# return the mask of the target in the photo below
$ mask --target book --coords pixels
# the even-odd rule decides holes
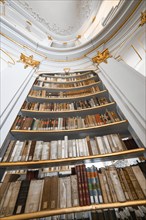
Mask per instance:
[[[39,211],[39,208],[41,196],[43,188],[44,180],[31,180],[30,184],[27,198],[25,207],[25,211],[23,212],[28,213],[35,212]]]
[[[72,201],[72,205],[73,207],[78,206],[79,206],[79,199],[78,190],[77,175],[72,175],[70,176],[71,180],[71,189]]]
[[[13,214],[16,215],[14,214],[19,214],[24,213],[25,206],[28,193],[30,181],[26,180],[22,180],[19,192],[16,203]]]
[[[139,166],[137,164],[136,166],[132,166],[132,169],[134,173],[141,188],[145,196],[146,196],[146,180]]]
[[[40,210],[45,210],[50,209],[50,204],[51,206],[50,202],[51,203],[50,199],[51,189],[51,177],[45,177],[44,180],[43,192],[42,195],[41,206]]]
[[[119,202],[125,202],[126,200],[121,184],[120,180],[119,179],[118,174],[115,167],[114,166],[110,166],[108,169],[110,174],[111,179],[116,193],[117,198]]]

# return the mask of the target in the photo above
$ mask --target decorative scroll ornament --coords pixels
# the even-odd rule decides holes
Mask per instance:
[[[140,16],[141,21],[139,25],[139,26],[143,26],[146,22],[146,11],[142,12],[141,13],[141,18]]]
[[[97,56],[93,57],[92,59],[93,63],[99,63],[97,64],[103,63],[101,62],[107,63],[107,59],[110,57],[112,57],[110,54],[108,49],[106,49],[102,52],[99,52],[98,50]]]
[[[33,59],[33,55],[32,55],[28,57],[22,53],[21,52],[20,60],[17,62],[22,62],[26,65],[23,67],[26,69],[28,66],[37,67],[39,66],[40,62],[36,60]]]

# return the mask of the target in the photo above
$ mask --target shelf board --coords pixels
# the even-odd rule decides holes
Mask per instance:
[[[80,128],[67,130],[17,130],[13,129],[12,128],[11,133],[15,138],[19,138],[22,140],[26,139],[24,138],[30,139],[34,138],[37,140],[41,138],[44,140],[47,140],[47,138],[57,138],[55,137],[60,138],[66,135],[70,138],[74,136],[81,137],[85,137],[88,135],[99,135],[110,134],[112,128],[112,133],[116,132],[125,133],[126,130],[127,132],[128,122],[127,120],[123,120],[121,121],[103,125],[97,126],[84,128]]]
[[[92,83],[88,85],[80,86],[65,88],[60,88],[62,87],[58,88],[54,88],[39,86],[35,85],[32,87],[36,90],[49,90],[51,92],[52,91],[56,92],[57,91],[61,92],[60,91],[64,92],[63,91],[78,90],[90,88],[90,87],[95,86],[101,83],[101,81],[97,81],[99,82]]]
[[[59,102],[66,101],[73,101],[78,100],[82,99],[80,100],[85,100],[85,99],[100,95],[101,95],[108,92],[107,90],[101,90],[103,91],[99,91],[95,93],[91,93],[86,95],[84,94],[85,95],[81,95],[73,97],[72,96],[68,97],[58,97],[56,96],[55,98],[47,97],[40,97],[29,95],[28,94],[28,99],[32,100],[33,101],[39,101],[41,100],[45,102],[48,101],[52,102],[50,101],[61,101]]]
[[[78,82],[76,83],[80,82],[85,81],[96,78],[97,76],[96,74],[95,76],[89,77],[85,79],[76,80],[72,81],[59,81],[61,82],[56,81],[52,81],[40,79],[38,77],[37,81],[45,82],[52,83],[65,84],[63,83],[67,84],[74,83]],[[49,78],[53,78],[55,77],[51,77]],[[55,78],[57,78],[56,76]],[[61,77],[60,76],[60,78],[61,78]]]
[[[112,110],[115,106],[116,104],[115,102],[111,102],[107,104],[106,104],[93,107],[84,109],[74,110],[70,110],[70,111],[68,110],[64,111],[66,110],[60,111],[45,111],[33,110],[21,109],[21,111],[23,114],[24,115],[32,117],[38,117],[42,118],[43,117],[48,117],[46,116],[51,115],[53,118],[53,115],[57,115],[57,118],[59,113],[59,116],[64,116],[68,115],[75,116],[78,114],[79,115],[85,115],[89,113],[91,113],[96,114],[98,110],[99,112],[105,110],[108,106],[108,109],[109,111],[111,106]]]
[[[1,162],[0,165],[1,168],[8,168],[8,170],[15,168],[18,169],[18,167],[22,169],[25,167],[26,168],[41,168],[54,166],[75,165],[73,164],[87,163],[91,162],[92,163],[102,161],[115,160],[120,159],[137,157],[141,156],[145,152],[145,148],[136,148],[138,149],[134,149],[117,152],[112,153],[95,155],[89,156],[78,157],[68,158],[64,158],[53,160],[44,160],[34,161],[30,161],[6,162]]]
[[[100,209],[104,209],[117,208],[122,207],[135,206],[146,205],[146,200],[136,200],[134,201],[129,201],[121,203],[120,202],[104,204],[94,204],[87,206],[81,206],[66,208],[60,209],[48,210],[35,212],[31,213],[27,213],[10,216],[5,217],[1,217],[0,219],[3,220],[21,220],[39,218],[44,217],[56,215],[59,215],[73,213],[82,212],[91,211],[95,211]]]

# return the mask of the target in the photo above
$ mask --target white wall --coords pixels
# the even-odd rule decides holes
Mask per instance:
[[[1,85],[1,92],[0,97],[1,95],[0,115],[0,127],[1,129],[0,134],[0,138],[1,146],[5,139],[16,117],[33,83],[35,79],[34,72],[34,68],[33,70],[31,66],[26,69],[24,69],[24,64],[20,63],[16,63],[15,65],[11,66],[6,66],[8,67],[3,69],[5,70],[1,72],[1,77],[0,81]]]
[[[135,70],[128,65],[123,62],[119,62],[117,61],[113,58],[109,58],[108,60],[108,64],[102,63],[99,66],[100,71],[99,76],[115,100],[133,128],[144,145],[146,146],[145,139],[146,125],[145,110],[145,103],[146,105],[145,96],[145,77]]]

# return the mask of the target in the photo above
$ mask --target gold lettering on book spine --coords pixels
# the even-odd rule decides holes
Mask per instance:
[[[25,70],[28,66],[36,67],[39,66],[40,62],[36,60],[33,59],[33,55],[32,55],[28,57],[22,53],[21,52],[20,59],[18,62],[22,62],[26,65],[24,66]]]
[[[141,20],[139,26],[143,26],[146,22],[146,11],[142,12],[141,13],[141,17],[140,18]]]
[[[97,52],[97,56],[93,57],[92,59],[93,63],[99,63],[97,64],[103,63],[101,62],[107,63],[107,60],[110,56],[111,58],[111,56],[108,49],[106,49],[102,52],[97,51],[99,52]]]

